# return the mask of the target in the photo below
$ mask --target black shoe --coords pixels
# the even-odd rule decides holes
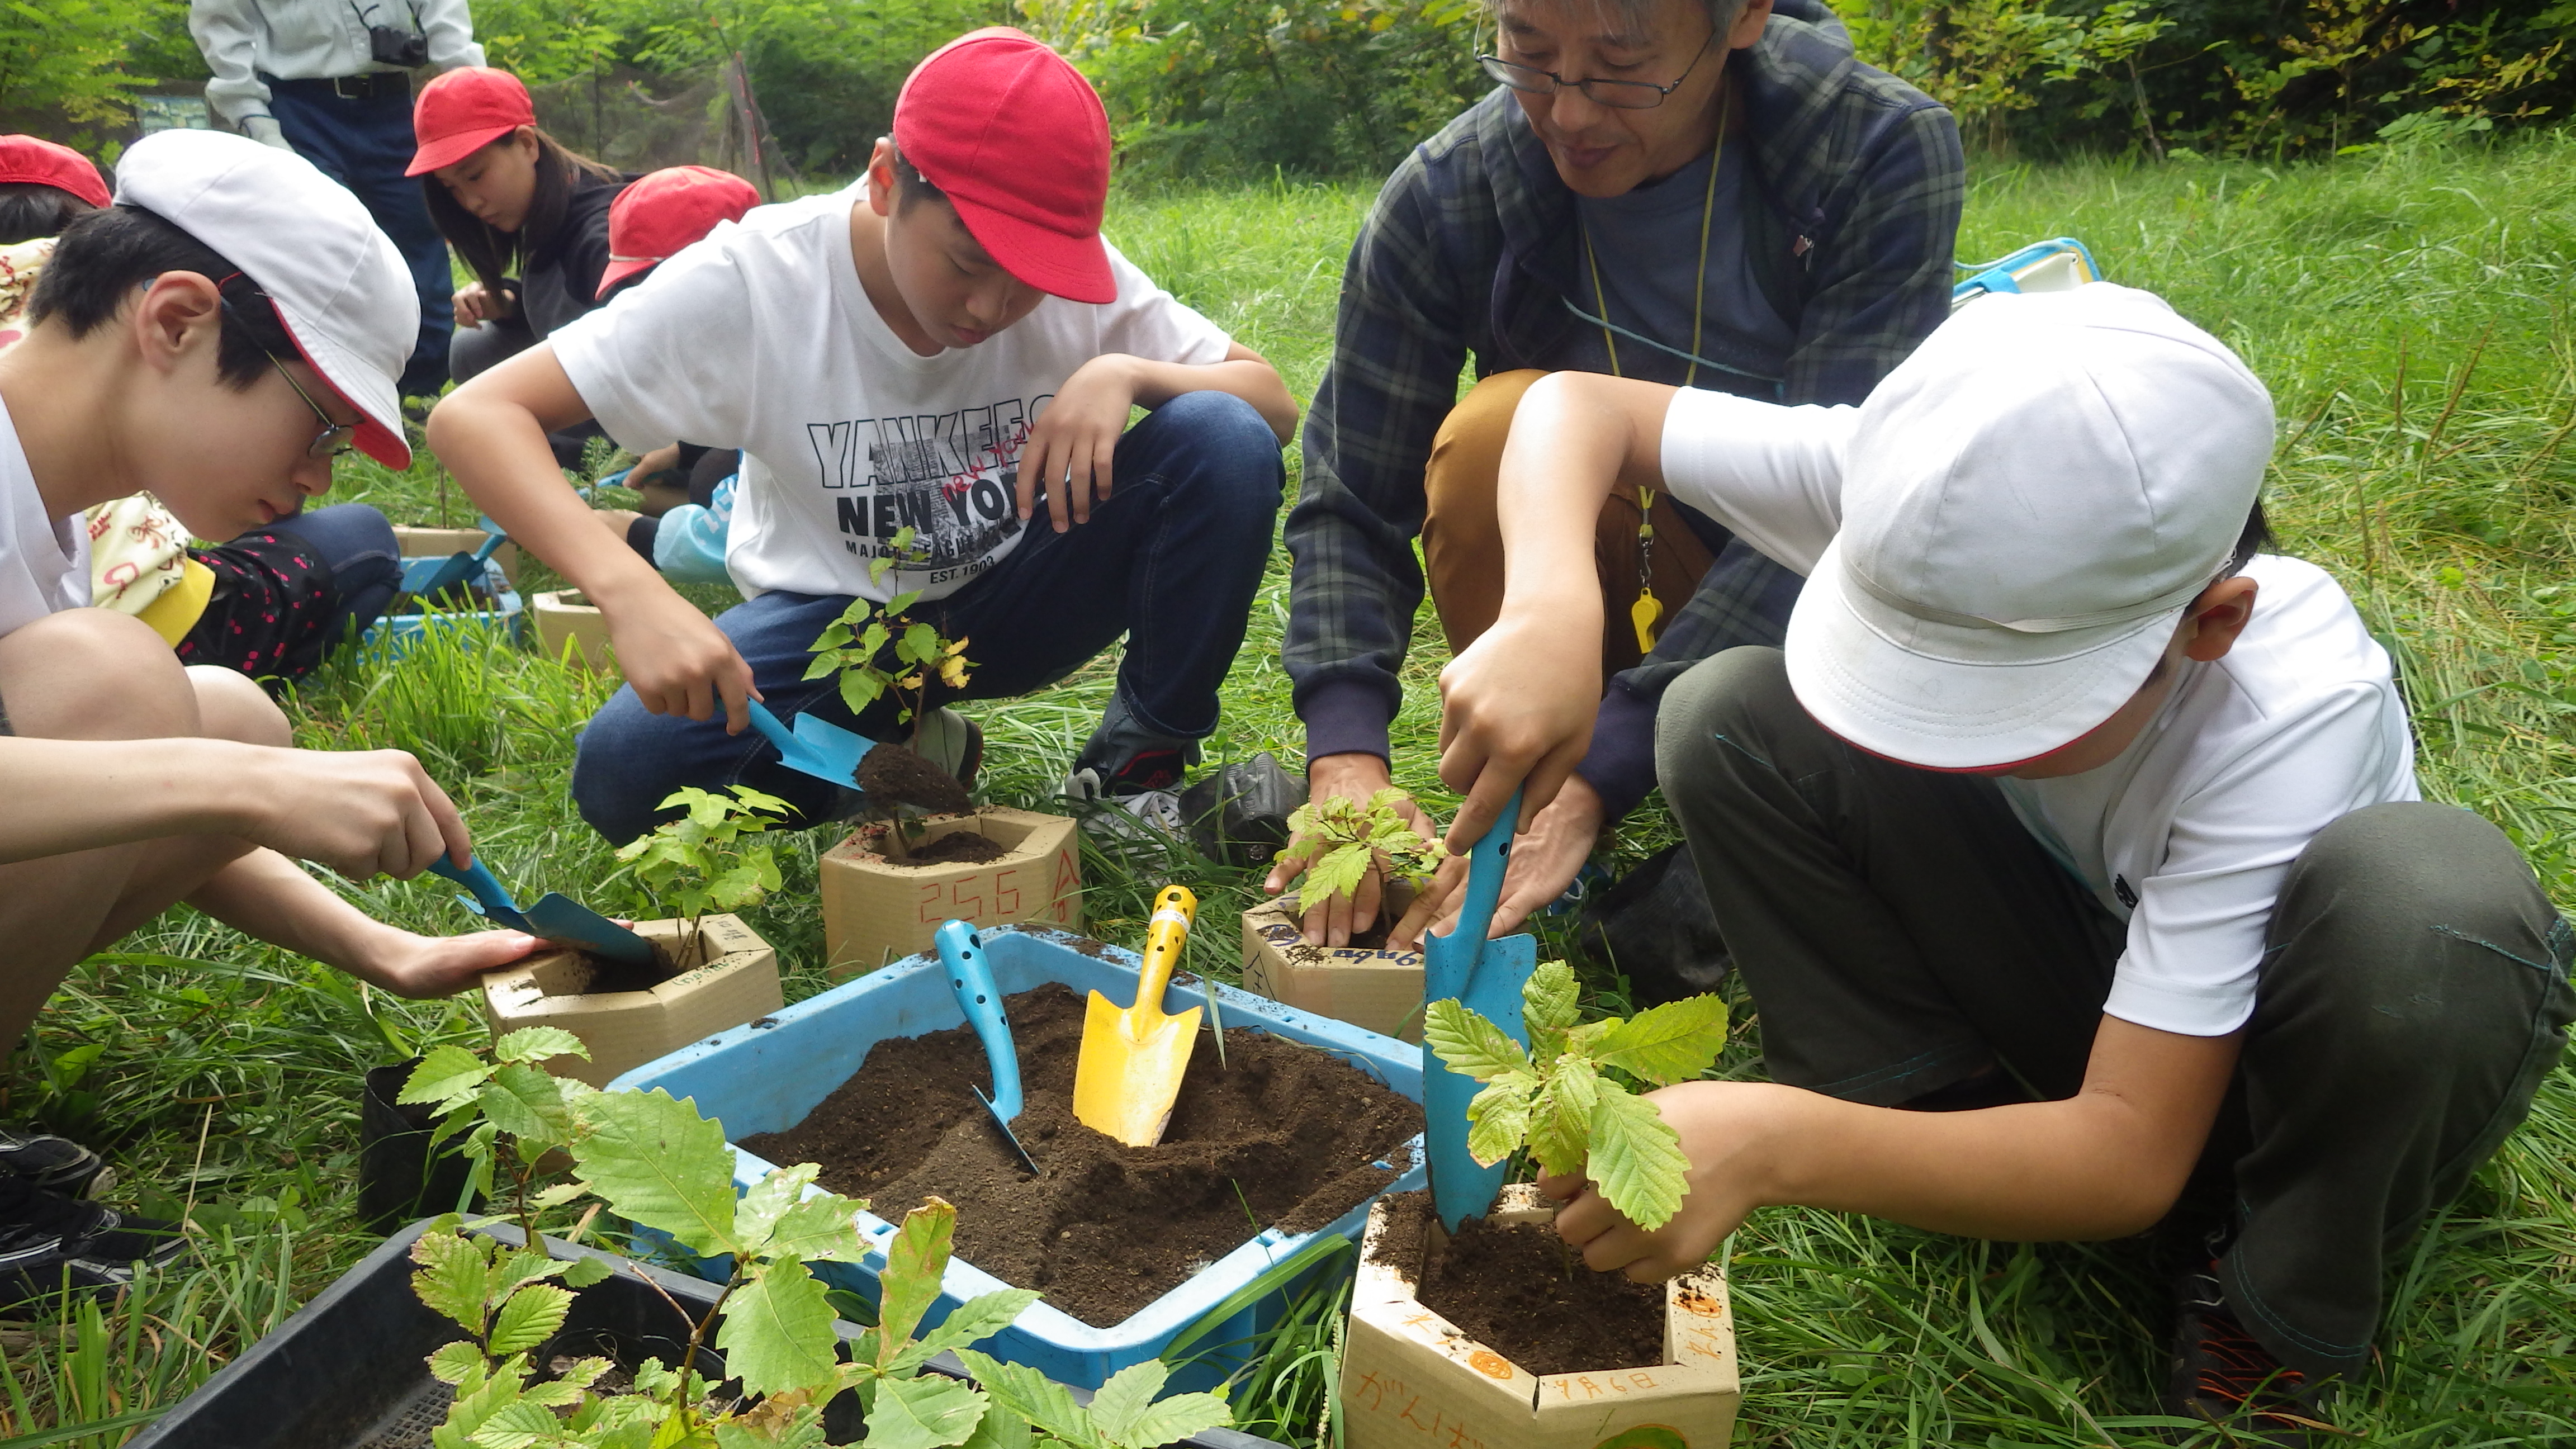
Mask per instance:
[[[54,1135],[20,1132],[0,1127],[0,1171],[24,1179],[42,1189],[71,1198],[92,1198],[103,1196],[114,1184],[115,1174],[98,1154],[71,1140]]]
[[[2164,1407],[2169,1414],[2220,1425],[2232,1444],[2272,1449],[2311,1449],[2335,1432],[2321,1416],[2316,1389],[2302,1372],[2288,1367],[2248,1333],[2227,1306],[2217,1273],[2218,1237],[2215,1233],[2204,1251],[2176,1277],[2177,1321]]]
[[[167,1266],[189,1252],[178,1224],[126,1216],[110,1209],[42,1190],[22,1177],[0,1175],[0,1309],[13,1308],[70,1290],[116,1289],[131,1282],[141,1268]]]

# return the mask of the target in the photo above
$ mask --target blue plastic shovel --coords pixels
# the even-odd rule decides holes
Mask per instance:
[[[973,927],[963,920],[949,920],[935,932],[936,945],[956,999],[983,1046],[993,1086],[992,1096],[976,1093],[1016,1155],[1034,1175],[1040,1170],[1009,1125],[1023,1109],[1023,1095],[1013,1039],[999,992]]]
[[[861,760],[877,742],[807,713],[796,716],[792,730],[758,700],[745,699],[754,728],[779,751],[785,766],[847,788],[856,788],[856,771]]]
[[[473,553],[458,552],[444,559],[416,559],[405,564],[402,582],[403,591],[416,596],[436,595],[480,575],[486,563],[507,537],[499,531],[489,531],[483,545]],[[488,530],[490,522],[487,518],[484,523]]]
[[[550,892],[523,912],[479,858],[460,870],[442,855],[431,863],[430,872],[467,886],[473,896],[459,898],[468,908],[503,925],[633,966],[651,966],[655,959],[650,942],[558,892]]]
[[[1522,991],[1538,960],[1535,938],[1525,933],[1489,941],[1486,936],[1501,890],[1523,796],[1516,790],[1501,814],[1472,849],[1459,921],[1450,936],[1424,935],[1425,1002],[1456,998],[1527,1048]],[[1507,1163],[1479,1166],[1468,1151],[1467,1107],[1482,1084],[1447,1068],[1427,1042],[1422,1049],[1428,1166],[1435,1209],[1445,1229],[1454,1233],[1464,1219],[1488,1212],[1503,1185]]]

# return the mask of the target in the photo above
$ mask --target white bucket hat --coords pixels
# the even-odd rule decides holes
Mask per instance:
[[[2274,414],[2267,390],[2229,349],[2148,293],[2098,282],[2068,292],[1988,296],[1944,324],[1867,398],[1845,462],[1841,530],[1820,558],[1791,616],[1784,653],[1798,699],[1830,731],[1878,755],[1934,769],[1981,769],[2022,762],[2058,749],[2103,723],[2140,687],[2171,639],[2182,609],[2225,568],[2243,531],[2274,442]]]
[[[299,156],[240,136],[207,130],[172,129],[149,135],[126,150],[116,168],[115,201],[151,211],[228,259],[265,293],[301,354],[362,415],[352,440],[370,457],[394,469],[410,465],[396,387],[422,325],[418,294],[398,252],[354,195]]]

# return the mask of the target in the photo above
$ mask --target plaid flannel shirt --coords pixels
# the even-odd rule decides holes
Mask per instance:
[[[1426,509],[1423,472],[1435,432],[1455,402],[1460,367],[1472,353],[1478,374],[1559,364],[1579,323],[1564,303],[1578,296],[1575,202],[1509,91],[1499,88],[1412,152],[1385,185],[1347,260],[1332,357],[1304,427],[1302,490],[1284,531],[1294,563],[1285,657],[1312,758],[1340,752],[1388,753],[1388,726],[1402,701],[1398,675],[1425,584],[1414,546]],[[1780,0],[1759,44],[1728,59],[1745,107],[1760,204],[1748,206],[1742,232],[1764,295],[1798,332],[1784,380],[1761,394],[1785,403],[1857,403],[1946,316],[1966,169],[1950,113],[1905,83],[1856,61],[1841,25],[1819,0]],[[1692,663],[1729,646],[1779,642],[1801,579],[1738,542],[1729,542],[1646,662],[1614,680],[1582,771],[1617,818],[1653,787],[1652,718],[1663,687]],[[1629,374],[1680,383],[1680,362],[1632,348]]]

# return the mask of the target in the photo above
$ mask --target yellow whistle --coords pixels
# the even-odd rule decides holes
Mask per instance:
[[[1651,652],[1655,644],[1654,629],[1662,614],[1662,606],[1649,588],[1641,588],[1640,595],[1631,608],[1630,613],[1641,653]]]

